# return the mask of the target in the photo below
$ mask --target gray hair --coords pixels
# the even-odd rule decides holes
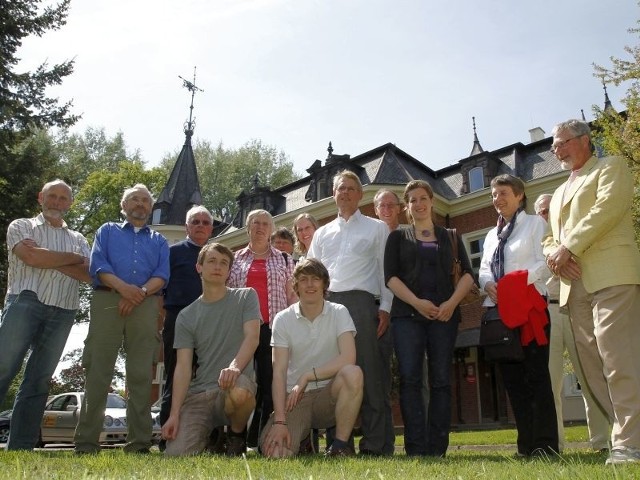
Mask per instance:
[[[349,170],[342,170],[333,177],[333,186],[332,190],[335,192],[337,188],[338,183],[343,180],[347,179],[351,179],[356,183],[357,189],[361,193],[363,190],[362,184],[358,175],[353,172]]]
[[[189,209],[186,214],[186,223],[189,223],[192,218],[197,214],[203,213],[206,214],[210,221],[213,222],[213,216],[207,208],[201,205],[195,205]]]
[[[273,232],[275,229],[275,223],[271,214],[267,211],[263,209],[258,209],[250,211],[247,216],[245,225],[247,229],[248,234],[249,226],[254,218],[261,216],[267,216],[271,224],[271,231]]]
[[[586,135],[591,141],[591,129],[587,122],[575,119],[571,119],[564,122],[559,123],[553,128],[552,133],[553,136],[562,131],[568,131],[575,137]]]
[[[548,199],[550,200],[552,198],[552,194],[546,193],[538,196],[538,197],[534,203],[534,209],[536,214],[539,214],[540,208],[543,202]]]
[[[401,202],[401,201],[398,195],[394,192],[388,189],[381,189],[376,192],[376,193],[373,200],[375,208],[376,206],[377,208],[379,200],[386,194],[390,194],[394,196],[396,200],[396,201],[400,206]]]
[[[128,199],[132,195],[136,192],[140,191],[145,193],[150,199],[150,203],[152,204],[154,203],[154,199],[147,187],[143,183],[138,183],[132,187],[125,189],[120,204],[122,209],[121,213],[126,216],[126,212],[124,209],[124,204]]]
[[[66,187],[69,191],[70,195],[70,199],[73,200],[73,193],[71,187],[64,181],[60,179],[55,179],[55,180],[45,183],[41,191],[44,195],[46,193],[49,188],[60,185]]]

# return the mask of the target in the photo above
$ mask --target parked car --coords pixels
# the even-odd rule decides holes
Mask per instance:
[[[83,392],[72,392],[55,395],[46,405],[41,428],[40,444],[44,445],[48,443],[73,443],[73,438],[78,420],[83,397]],[[108,393],[103,428],[99,438],[99,443],[120,443],[126,441],[127,428],[126,415],[126,400],[116,393]]]
[[[73,443],[73,438],[78,420],[83,397],[83,392],[70,392],[57,395],[51,398],[46,406],[41,425],[41,434],[38,446],[43,446],[48,443]],[[126,409],[126,400],[116,393],[108,393],[103,428],[99,438],[99,442],[105,444],[122,443],[126,441],[127,430]],[[10,429],[10,413],[8,417],[0,417],[0,443],[4,443],[8,440]],[[161,435],[158,414],[153,412],[152,416],[153,424],[153,440],[157,442]]]

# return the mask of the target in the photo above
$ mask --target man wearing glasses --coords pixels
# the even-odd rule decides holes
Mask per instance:
[[[210,238],[213,230],[213,218],[210,212],[203,206],[194,206],[187,212],[185,226],[187,238],[171,246],[169,250],[170,278],[164,293],[164,303],[165,315],[162,335],[163,339],[164,361],[166,380],[163,391],[160,414],[160,422],[163,426],[169,417],[171,410],[173,379],[176,363],[176,351],[174,347],[174,337],[176,320],[180,311],[197,299],[202,293],[202,282],[196,268],[197,261],[200,251]],[[164,449],[164,439],[159,446]]]
[[[391,362],[393,351],[393,340],[391,334],[391,328],[388,328],[383,335],[378,338],[378,344],[383,360],[383,383],[385,390],[385,443],[383,449],[383,454],[392,455],[395,450],[395,434],[393,420],[393,416],[391,412],[391,397],[392,381]],[[373,201],[376,216],[388,226],[389,232],[396,230],[399,226],[399,217],[401,210],[401,203],[397,194],[391,190],[381,189],[376,192]],[[426,401],[428,404],[428,389],[426,392]]]
[[[613,421],[611,440],[612,449],[606,464],[640,463],[640,357],[637,353],[640,336],[640,255],[635,240],[631,212],[634,185],[632,176],[623,157],[597,158],[593,156],[589,124],[576,120],[569,120],[554,127],[552,150],[564,168],[571,171],[569,179],[554,192],[549,209],[549,230],[543,241],[548,266],[561,280],[559,305],[568,307],[580,362],[587,382],[596,400]]]

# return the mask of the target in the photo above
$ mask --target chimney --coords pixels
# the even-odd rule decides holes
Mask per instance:
[[[543,140],[545,137],[545,132],[542,128],[538,127],[536,127],[529,130],[531,142],[529,143],[532,143]]]

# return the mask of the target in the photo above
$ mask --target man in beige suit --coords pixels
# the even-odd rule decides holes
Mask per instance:
[[[637,351],[640,340],[640,253],[635,243],[631,212],[633,192],[633,178],[623,158],[615,157],[597,158],[593,156],[589,125],[576,119],[558,124],[554,129],[552,150],[565,169],[572,171],[569,179],[555,191],[550,205],[549,220],[550,230],[542,241],[549,268],[561,278],[560,306],[568,305],[578,353],[586,380],[597,401],[613,420],[609,464],[640,462],[640,356]]]

